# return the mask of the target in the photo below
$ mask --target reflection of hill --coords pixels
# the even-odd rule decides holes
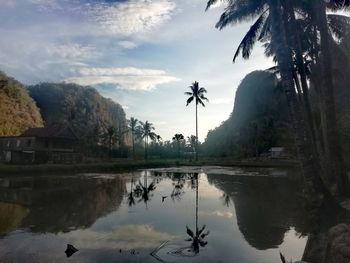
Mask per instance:
[[[121,203],[126,190],[125,181],[119,177],[107,178],[75,177],[43,177],[39,178],[22,178],[0,179],[0,201],[21,205],[29,209],[29,213],[23,220],[21,226],[30,228],[33,232],[67,232],[73,229],[89,227],[100,217],[118,208]]]
[[[23,219],[28,213],[27,209],[20,205],[4,203],[0,202],[0,236],[9,232],[16,229]]]
[[[303,226],[305,219],[302,209],[298,203],[297,192],[297,186],[292,182],[287,179],[283,178],[253,177],[234,177],[223,175],[212,175],[208,174],[208,181],[220,189],[232,199],[235,207],[238,226],[246,241],[252,246],[258,249],[263,250],[276,247],[283,242],[285,232],[291,227],[299,228]]]

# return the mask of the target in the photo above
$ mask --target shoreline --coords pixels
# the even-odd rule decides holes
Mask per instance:
[[[48,173],[77,172],[122,172],[140,169],[157,168],[165,168],[175,166],[212,166],[235,167],[243,167],[270,168],[275,167],[292,168],[296,168],[299,166],[299,162],[294,160],[266,160],[262,161],[256,160],[239,161],[229,160],[211,160],[205,159],[196,161],[169,159],[139,160],[121,159],[117,159],[109,162],[86,163],[74,164],[46,164],[26,165],[22,165],[0,164],[0,176],[12,175],[17,173],[19,174],[24,173],[28,174],[35,173],[44,174]]]

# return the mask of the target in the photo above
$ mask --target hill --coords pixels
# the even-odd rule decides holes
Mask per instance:
[[[126,118],[124,110],[121,106],[110,99],[107,99],[101,96],[95,88],[80,86],[75,84],[57,83],[42,83],[37,85],[28,87],[30,94],[37,103],[41,111],[43,117],[46,123],[50,124],[58,122],[64,122],[69,123],[79,137],[87,141],[96,142],[106,133],[108,128],[114,127],[121,139],[119,143],[125,143]]]
[[[38,127],[43,127],[43,120],[41,116],[40,112],[35,102],[29,95],[27,90],[23,84],[16,80],[7,76],[6,74],[0,71],[0,136],[14,136],[19,135],[29,128]]]
[[[230,118],[222,123],[219,127],[209,131],[206,140],[202,146],[204,154],[209,156],[224,157],[228,156],[241,157],[245,157],[256,156],[267,151],[274,146],[283,146],[291,149],[292,141],[291,136],[288,130],[288,115],[284,95],[278,87],[278,79],[272,74],[265,71],[254,71],[246,76],[242,81],[239,86],[236,93],[234,108]]]

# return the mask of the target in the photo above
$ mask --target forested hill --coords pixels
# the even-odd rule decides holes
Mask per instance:
[[[10,78],[4,73],[0,71],[0,136],[10,136],[19,135],[27,129],[34,127],[39,127],[43,126],[43,121],[40,112],[33,99],[29,95],[25,87],[19,82],[14,79]]]
[[[121,105],[103,97],[99,94],[97,90],[91,87],[85,87],[74,84],[70,84],[60,83],[56,84],[52,83],[44,83],[28,87],[31,96],[37,103],[41,111],[41,113],[47,125],[58,122],[67,122],[75,131],[79,137],[83,139],[96,141],[102,135],[106,133],[108,128],[113,127],[122,135],[126,128],[126,118],[125,113]]]
[[[209,131],[205,142],[202,146],[203,150],[203,154],[210,156],[224,157],[228,156],[241,157],[255,156],[267,151],[274,146],[278,146],[291,147],[292,143],[288,125],[288,114],[284,95],[278,87],[279,84],[275,75],[265,71],[254,71],[246,76],[240,84],[236,92],[234,109],[229,119],[224,122],[218,127]]]

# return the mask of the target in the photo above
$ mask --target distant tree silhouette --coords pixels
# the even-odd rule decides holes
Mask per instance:
[[[138,126],[138,120],[135,118],[133,117],[132,116],[128,122],[129,128],[131,132],[132,136],[132,147],[133,157],[135,160],[135,139],[136,133]]]
[[[140,135],[141,139],[144,139],[145,145],[145,159],[149,158],[148,157],[148,139],[155,140],[158,138],[156,133],[153,132],[155,128],[154,128],[153,124],[147,121],[145,122],[141,122],[140,120]]]
[[[199,87],[199,84],[196,80],[195,83],[194,81],[190,87],[189,85],[189,87],[191,91],[189,92],[185,92],[185,95],[187,95],[190,97],[187,99],[186,106],[187,106],[194,100],[195,100],[196,114],[196,162],[198,159],[198,104],[201,104],[204,108],[205,106],[204,101],[210,102],[209,101],[205,96],[205,93],[207,93],[207,91],[205,88],[201,87]]]
[[[173,138],[172,139],[175,143],[176,141],[177,147],[178,158],[180,158],[180,147],[181,143],[184,139],[184,136],[181,134],[175,134]]]

